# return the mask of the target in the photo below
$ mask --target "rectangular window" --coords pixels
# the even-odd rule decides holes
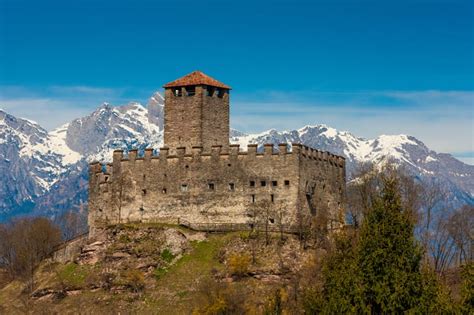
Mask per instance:
[[[290,181],[289,180],[285,180],[284,183],[285,186],[290,186]]]
[[[182,96],[182,89],[180,88],[175,88],[174,91],[174,95],[178,97],[181,96]]]
[[[254,203],[256,202],[256,197],[253,193],[251,196],[251,202]]]
[[[235,189],[235,184],[233,183],[229,183],[229,189],[230,191],[234,191]]]
[[[255,181],[250,181],[249,185],[251,186],[249,187],[255,187]]]
[[[181,191],[183,192],[187,192],[188,190],[188,185],[186,184],[182,184],[181,187]]]
[[[261,181],[261,186],[264,187],[266,186],[266,181]]]
[[[213,183],[208,183],[208,189],[211,190],[215,190],[215,184]]]
[[[276,181],[272,181],[272,185],[273,187],[277,187],[278,186],[278,182]]]
[[[274,202],[275,201],[275,197],[272,193],[271,195],[271,202]]]

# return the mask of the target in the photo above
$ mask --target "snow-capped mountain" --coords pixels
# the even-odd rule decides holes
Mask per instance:
[[[0,112],[0,167],[4,180],[0,185],[0,221],[18,212],[33,211],[38,214],[52,214],[58,211],[85,208],[87,203],[87,175],[88,163],[95,160],[106,162],[111,160],[113,150],[120,148],[126,150],[133,148],[143,149],[147,147],[159,148],[163,141],[163,118],[164,98],[156,92],[149,100],[146,108],[138,103],[130,103],[124,106],[115,107],[105,103],[88,116],[76,119],[48,133],[36,123]],[[467,165],[457,160],[448,154],[439,154],[429,149],[420,141],[413,137],[404,135],[384,136],[369,140],[357,137],[348,132],[336,130],[324,125],[313,125],[296,130],[286,131],[269,130],[258,134],[247,134],[231,129],[231,142],[240,144],[244,149],[248,143],[256,143],[261,145],[265,143],[300,142],[312,147],[345,156],[349,180],[357,164],[364,162],[382,163],[388,160],[392,160],[408,169],[416,176],[423,178],[434,178],[442,183],[451,193],[450,198],[457,204],[474,203],[474,166]]]

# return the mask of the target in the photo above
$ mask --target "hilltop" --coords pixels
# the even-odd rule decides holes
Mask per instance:
[[[295,235],[270,234],[267,245],[263,232],[258,235],[241,232],[222,234],[208,234],[189,230],[181,227],[155,224],[129,224],[110,227],[96,240],[90,241],[72,261],[54,262],[50,260],[42,263],[37,269],[35,290],[30,294],[24,293],[22,282],[14,281],[0,289],[0,299],[5,313],[21,313],[27,309],[33,312],[42,312],[47,309],[51,313],[71,314],[80,312],[86,314],[109,313],[188,314],[209,302],[209,295],[222,294],[223,299],[229,299],[228,303],[242,303],[241,309],[262,311],[272,299],[276,290],[289,290],[293,281],[302,281],[294,277],[311,262],[316,252],[309,242],[304,250]]]

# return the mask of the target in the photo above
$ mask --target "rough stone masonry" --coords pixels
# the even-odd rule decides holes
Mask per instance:
[[[182,224],[199,229],[210,230],[230,230],[247,229],[262,223],[274,229],[283,228],[290,230],[315,216],[322,211],[326,211],[329,224],[334,228],[343,224],[345,185],[345,158],[298,144],[265,144],[263,150],[252,144],[245,148],[229,144],[229,101],[230,87],[200,72],[196,71],[165,85],[164,132],[164,147],[155,155],[153,149],[146,149],[141,157],[136,150],[130,150],[126,156],[120,149],[113,152],[113,163],[104,166],[97,162],[90,164],[89,193],[89,219],[90,235],[105,225],[129,222],[156,222]],[[265,212],[264,223],[261,217],[257,220],[257,209]]]

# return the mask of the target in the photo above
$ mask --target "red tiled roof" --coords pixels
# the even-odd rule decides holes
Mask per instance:
[[[164,88],[177,87],[187,86],[194,85],[206,85],[226,89],[230,89],[232,88],[208,76],[200,71],[195,71],[178,79],[174,81],[170,82],[163,86]]]

